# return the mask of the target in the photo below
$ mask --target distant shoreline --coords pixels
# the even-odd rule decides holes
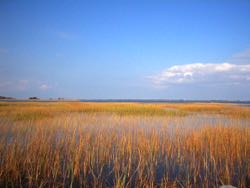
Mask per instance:
[[[0,99],[0,102],[101,102],[99,103],[106,102],[128,102],[149,103],[226,103],[239,104],[243,104],[250,105],[250,101],[241,101],[235,100],[237,101],[231,100],[233,101],[229,100],[172,100],[154,99],[64,99],[60,100],[56,99]]]
[[[250,104],[250,101],[242,101],[218,100],[172,100],[154,99],[80,99],[80,102],[132,102],[149,103],[227,103],[244,104]]]

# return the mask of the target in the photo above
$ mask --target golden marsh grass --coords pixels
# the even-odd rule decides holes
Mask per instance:
[[[250,108],[227,104],[204,104],[200,103],[180,104],[153,104],[131,103],[92,103],[70,102],[1,102],[0,107],[0,187],[7,187],[217,187],[224,184],[229,184],[239,187],[249,187],[250,173]]]

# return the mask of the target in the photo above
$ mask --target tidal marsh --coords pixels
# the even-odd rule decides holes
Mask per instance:
[[[218,187],[224,184],[229,184],[239,187],[250,187],[250,109],[230,104],[209,104],[201,103],[177,104],[112,103],[47,102],[1,102],[0,107],[0,187],[7,187]]]

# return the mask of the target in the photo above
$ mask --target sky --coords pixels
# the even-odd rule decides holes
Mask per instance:
[[[79,1],[75,0],[61,1],[41,1],[1,0],[0,5],[0,96],[7,96],[21,98],[36,96],[42,98],[55,98],[60,97],[78,99],[170,99],[203,100],[250,100],[250,1],[231,0],[227,1],[217,1],[213,0],[203,1],[194,0],[188,1],[174,0],[138,1],[127,0],[115,1]]]

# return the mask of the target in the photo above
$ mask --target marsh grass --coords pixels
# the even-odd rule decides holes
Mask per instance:
[[[194,104],[194,106],[159,104],[91,103],[15,103],[0,107],[0,163],[0,187],[217,187],[223,184],[231,184],[238,187],[249,187],[250,167],[250,129],[248,119],[242,118],[247,122],[243,127],[240,120],[242,115],[230,115],[234,107],[224,106],[223,110],[229,123],[225,123],[223,119],[212,123],[208,121],[200,121],[200,114],[207,113],[217,114],[220,110],[217,105],[201,108],[202,104]],[[173,106],[180,109],[181,114],[171,114],[164,108]],[[192,114],[192,121],[186,121],[190,119],[188,114]],[[188,129],[186,123],[192,124]],[[16,118],[20,114],[20,119]]]
[[[185,104],[180,103],[178,104],[164,104],[160,105],[161,107],[177,109],[186,112],[199,113],[203,113],[218,114],[230,117],[237,118],[250,118],[250,108],[232,104],[211,103],[183,103]]]
[[[12,103],[4,102],[0,102],[0,117],[8,117],[13,118],[16,120],[36,120],[44,118],[52,118],[56,116],[64,115],[68,113],[80,112],[85,113],[104,113],[117,114],[123,116],[168,116],[172,117],[177,116],[184,116],[188,115],[192,113],[203,113],[218,114],[230,117],[231,118],[250,118],[250,108],[246,108],[234,105],[226,104],[208,103],[210,104],[198,103],[172,104],[154,104],[132,103],[104,103],[62,102],[10,102]]]
[[[0,110],[0,116],[7,116],[15,119],[16,120],[30,120],[55,117],[56,116],[65,114],[70,112],[72,113],[76,112],[87,113],[104,113],[117,114],[123,116],[180,116],[184,116],[188,113],[178,109],[175,111],[167,110],[158,105],[152,104],[128,103],[92,103],[70,102],[52,102],[48,103],[44,102],[18,102],[16,103],[1,103]]]

